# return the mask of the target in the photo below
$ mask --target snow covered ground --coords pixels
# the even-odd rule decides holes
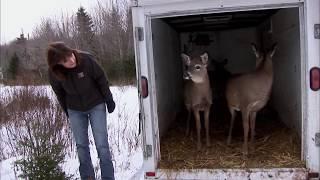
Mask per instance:
[[[122,180],[129,179],[137,179],[134,176],[141,167],[143,159],[141,147],[140,143],[138,114],[139,110],[137,88],[132,86],[126,86],[122,87],[110,87],[117,106],[113,113],[107,115],[109,142],[113,156],[113,160],[115,169],[115,173],[116,179]],[[13,166],[14,162],[19,158],[10,156],[10,149],[6,146],[8,141],[10,141],[6,135],[6,126],[0,126],[0,147],[5,158],[0,162],[0,180],[13,180],[18,179],[19,172],[15,173]],[[78,165],[79,165],[76,153],[73,149],[66,158],[65,162],[62,166],[64,171],[68,174],[74,175],[74,179],[79,179]],[[26,88],[22,86],[8,87],[10,86],[2,86],[0,93],[0,102],[4,105],[8,104],[8,98],[17,90]],[[89,128],[89,134],[91,145],[90,147],[93,164],[96,169],[99,169],[99,163],[90,127]],[[55,100],[54,94],[49,86],[35,86],[34,90],[49,97],[50,100]],[[96,173],[98,177],[100,174],[99,170]]]

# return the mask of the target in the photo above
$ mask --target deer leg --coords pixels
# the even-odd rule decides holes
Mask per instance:
[[[204,113],[205,119],[206,136],[206,143],[207,147],[210,147],[211,146],[210,139],[209,128],[210,128],[209,124],[211,123],[209,121],[210,107],[206,109]]]
[[[186,130],[186,136],[188,136],[190,132],[190,123],[191,115],[191,111],[192,110],[188,109],[187,119]]]
[[[200,133],[201,127],[200,114],[199,110],[195,109],[193,111],[196,123],[197,135],[197,150],[200,151],[201,147],[201,141],[200,137],[201,139],[201,135]]]
[[[229,108],[229,109],[231,116],[230,126],[229,131],[227,143],[229,145],[231,144],[232,136],[232,134],[234,123],[236,112],[233,108]]]
[[[251,112],[250,115],[250,129],[251,133],[250,146],[252,150],[253,152],[255,148],[255,146],[254,148],[255,134],[255,126],[256,116],[257,112]]]
[[[249,112],[248,110],[244,110],[243,112],[242,110],[242,120],[243,124],[244,136],[243,153],[244,156],[247,156],[248,154],[248,141],[249,125]]]

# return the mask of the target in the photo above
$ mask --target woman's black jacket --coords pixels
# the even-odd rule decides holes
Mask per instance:
[[[94,59],[92,55],[84,52],[78,52],[77,58],[81,58],[80,64],[74,68],[70,69],[66,69],[66,80],[58,80],[49,69],[49,81],[54,91],[61,106],[68,116],[66,108],[79,111],[87,111],[99,104],[105,102],[107,103],[108,111],[113,111],[115,105],[113,99],[112,94],[109,88],[109,84],[104,73],[104,72]]]

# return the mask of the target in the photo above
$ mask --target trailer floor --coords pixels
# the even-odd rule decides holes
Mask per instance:
[[[205,139],[204,128],[202,128],[202,148],[199,153],[196,149],[196,131],[193,123],[191,126],[192,134],[186,137],[185,130],[186,124],[185,117],[179,118],[172,127],[161,139],[161,143],[160,147],[161,153],[161,160],[159,163],[159,168],[164,169],[204,169],[208,168],[212,169],[221,168],[292,168],[305,167],[304,162],[300,160],[301,156],[301,148],[299,136],[292,130],[286,127],[282,122],[278,120],[277,116],[269,116],[257,114],[256,126],[255,151],[249,150],[249,156],[245,159],[242,154],[243,135],[241,114],[238,114],[235,123],[232,142],[230,146],[226,144],[229,125],[228,118],[220,118],[220,121],[211,121],[211,147],[205,147]],[[192,123],[195,120],[191,119]]]

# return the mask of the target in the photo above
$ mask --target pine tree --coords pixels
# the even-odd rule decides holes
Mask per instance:
[[[88,50],[92,52],[94,52],[95,49],[94,44],[94,25],[92,19],[87,13],[84,8],[80,6],[77,13],[77,35],[78,45],[80,49],[83,49]]]
[[[11,58],[9,66],[7,71],[9,76],[9,78],[14,79],[15,79],[17,74],[19,62],[19,56],[18,58],[17,53],[14,53],[12,57]]]

